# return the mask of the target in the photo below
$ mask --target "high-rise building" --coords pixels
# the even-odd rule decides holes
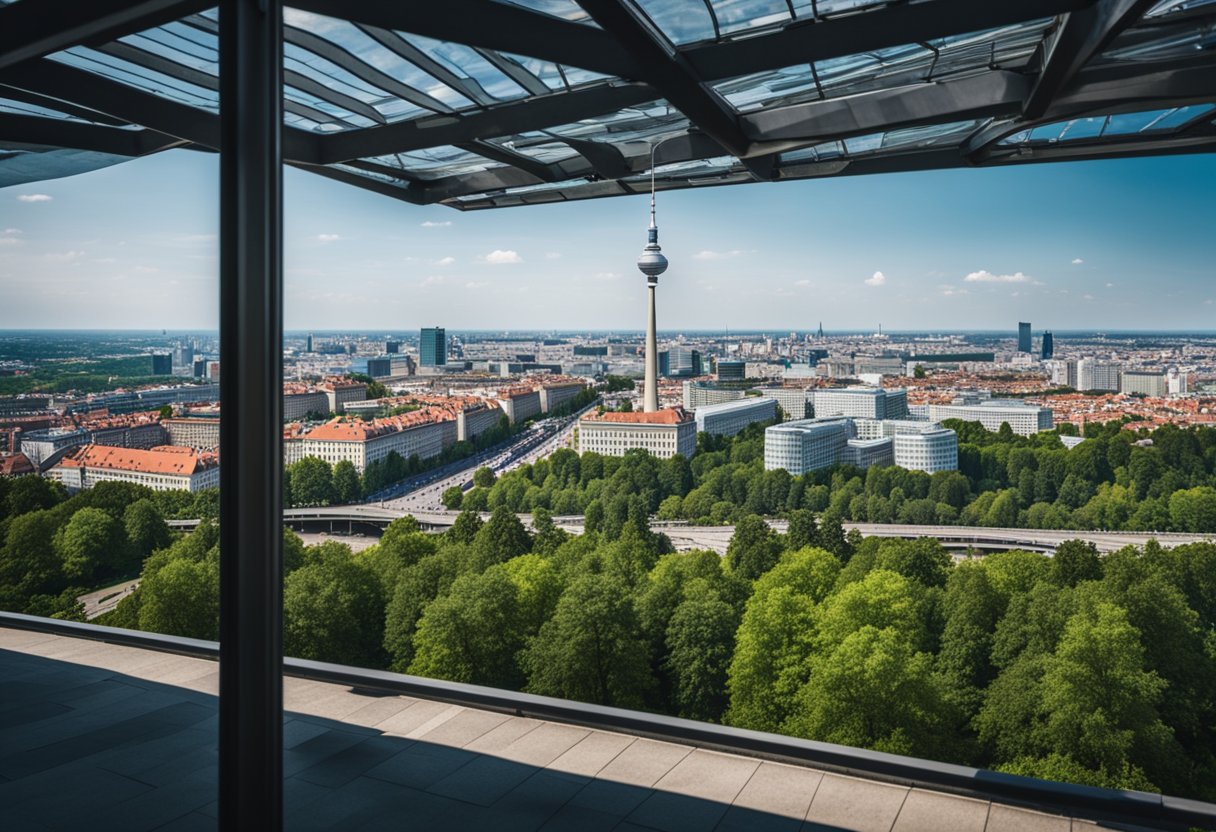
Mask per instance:
[[[171,375],[173,370],[173,358],[172,354],[151,354],[151,374],[155,376],[164,375]]]
[[[1120,392],[1127,394],[1138,394],[1153,397],[1164,397],[1168,391],[1168,382],[1166,374],[1160,371],[1142,370],[1140,371],[1129,371],[1122,373],[1120,381]]]
[[[1044,331],[1041,343],[1041,352],[1040,356],[1042,360],[1049,360],[1053,358],[1054,354],[1054,338],[1051,331]]]
[[[1027,322],[1019,322],[1018,327],[1018,352],[1029,353],[1033,352],[1032,342],[1031,323]]]
[[[306,352],[310,353],[314,352],[314,344],[313,335],[309,333],[306,339]]]
[[[442,367],[446,365],[447,353],[447,342],[445,329],[441,327],[423,328],[420,334],[420,344],[419,349],[420,365],[424,367]]]
[[[731,380],[744,380],[746,377],[746,362],[738,360],[720,360],[716,361],[717,376],[720,381]]]
[[[702,361],[700,351],[679,347],[674,347],[659,353],[659,375],[665,377],[681,377],[698,376],[702,374]]]
[[[194,357],[194,350],[192,345],[179,345],[174,349],[173,356],[173,366],[187,369],[191,368]]]
[[[1081,391],[1097,390],[1104,391],[1118,391],[1120,387],[1121,364],[1114,362],[1109,362],[1087,357],[1079,360],[1077,364],[1077,389]]]
[[[195,378],[201,379],[206,377],[207,367],[207,361],[204,359],[194,359],[192,367],[192,376]]]
[[[385,340],[385,353],[391,355],[400,353],[400,343],[396,340]]]

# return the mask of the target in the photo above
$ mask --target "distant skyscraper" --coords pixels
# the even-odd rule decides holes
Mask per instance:
[[[306,339],[306,352],[310,353],[314,352],[314,348],[313,335],[309,333]]]
[[[400,350],[400,345],[398,341],[394,340],[386,340],[385,345],[385,354],[398,354]]]
[[[1032,343],[1031,324],[1027,322],[1019,322],[1018,327],[1018,352],[1029,353],[1033,352]]]
[[[431,328],[422,328],[420,335],[420,345],[419,349],[420,365],[424,367],[442,367],[446,365],[447,351],[446,330],[440,326]]]
[[[1047,360],[1052,359],[1054,354],[1054,339],[1051,331],[1045,331],[1042,337],[1041,350],[1041,360]]]
[[[171,375],[173,367],[173,356],[170,354],[151,354],[152,370],[151,374],[155,376],[164,375]]]

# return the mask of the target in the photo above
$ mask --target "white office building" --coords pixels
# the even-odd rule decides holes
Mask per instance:
[[[687,411],[694,411],[703,406],[722,403],[741,399],[746,395],[743,389],[724,389],[702,382],[684,381],[682,388],[683,409]]]
[[[929,405],[929,421],[939,422],[949,419],[978,422],[986,429],[993,432],[998,431],[1003,423],[1008,423],[1013,432],[1021,435],[1030,436],[1040,431],[1049,430],[1053,427],[1052,412],[1050,408],[1019,403],[1002,403],[994,401],[974,404]]]
[[[935,425],[919,432],[904,431],[896,433],[893,437],[893,464],[909,470],[917,470],[932,474],[939,471],[958,470],[958,440],[955,431]]]
[[[801,420],[810,417],[810,397],[811,391],[806,388],[756,388],[762,397],[774,399],[782,409],[785,421],[794,420]]]
[[[811,396],[815,418],[835,417],[839,416],[855,418],[876,419],[898,419],[907,416],[907,394],[905,389],[886,389],[865,387],[826,389],[814,390]]]
[[[672,408],[651,412],[622,412],[588,413],[579,420],[578,433],[578,446],[581,453],[592,452],[608,456],[622,456],[630,449],[644,449],[657,458],[666,459],[678,454],[690,459],[696,451],[697,424],[692,415],[680,408]]]
[[[853,438],[853,427],[849,419],[814,419],[793,421],[769,427],[765,432],[764,464],[766,470],[783,469],[796,476],[820,468],[831,466],[841,461],[849,439]]]
[[[1126,394],[1137,394],[1152,397],[1164,397],[1168,392],[1167,376],[1164,372],[1146,371],[1126,371],[1121,375],[1120,392]]]
[[[840,461],[864,469],[873,466],[885,467],[895,464],[893,440],[889,438],[879,438],[875,439],[852,439],[848,440]]]
[[[720,436],[734,436],[749,425],[757,422],[770,421],[776,419],[777,405],[776,399],[756,397],[748,397],[738,401],[700,407],[696,412],[695,418],[697,431]]]
[[[1084,391],[1096,390],[1101,391],[1118,391],[1120,387],[1121,364],[1086,357],[1081,359],[1077,363],[1077,390]]]

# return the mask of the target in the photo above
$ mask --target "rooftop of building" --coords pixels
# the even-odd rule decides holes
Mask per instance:
[[[681,407],[673,407],[649,413],[640,411],[628,412],[605,411],[601,414],[590,412],[582,417],[582,421],[621,424],[652,425],[675,425],[694,421],[693,415]]]
[[[219,459],[213,454],[202,454],[189,447],[175,446],[160,446],[147,450],[89,444],[80,447],[63,458],[57,465],[67,468],[95,468],[138,472],[142,473],[187,476],[217,465]]]
[[[698,419],[704,416],[756,408],[775,408],[777,400],[760,396],[746,396],[741,399],[698,407],[696,412]]]
[[[10,477],[36,473],[37,469],[25,454],[19,452],[0,455],[0,477]]]
[[[398,415],[367,421],[338,417],[307,432],[304,436],[308,439],[330,441],[347,441],[362,442],[411,429],[456,419],[456,412],[450,409],[439,407],[425,407],[418,410]]]
[[[489,830],[647,830],[654,832],[873,830],[900,832],[1098,832],[1094,818],[1138,799],[1141,813],[1207,820],[1216,807],[1152,795],[1074,787],[662,717],[469,686],[288,659],[284,681],[286,829],[386,829],[408,817],[417,827],[462,832]],[[6,682],[0,789],[6,829],[215,829],[218,670],[213,643],[69,624],[73,635],[0,626],[0,673]],[[1029,784],[1053,787],[1060,797],[1088,797],[1091,807],[1070,812],[1014,791]],[[949,791],[914,777],[917,771],[926,777],[955,776],[959,781]],[[1169,826],[1141,820],[1141,829]]]

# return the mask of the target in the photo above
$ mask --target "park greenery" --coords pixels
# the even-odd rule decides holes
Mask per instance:
[[[0,395],[14,395],[28,393],[101,393],[121,387],[139,387],[169,381],[169,376],[153,376],[151,355],[113,358],[75,358],[68,360],[51,360],[39,362],[35,368],[21,374],[0,377]]]
[[[590,529],[597,530],[607,517],[618,525],[632,496],[641,496],[648,510],[662,520],[712,524],[731,524],[748,515],[783,516],[799,508],[822,512],[838,520],[855,522],[1008,527],[1044,529],[1216,532],[1216,428],[1163,426],[1152,432],[1125,429],[1123,421],[1086,425],[1085,440],[1069,451],[1060,441],[1072,425],[1026,437],[1015,434],[1004,424],[999,432],[989,432],[977,423],[947,422],[959,435],[959,470],[929,474],[891,466],[863,470],[843,464],[794,476],[783,470],[763,469],[763,424],[753,425],[733,438],[698,435],[698,451],[690,461],[678,456],[661,461],[640,450],[613,457],[562,449],[542,461],[516,469],[460,495],[444,495],[448,508],[487,511],[502,506],[523,514],[542,507],[556,516],[585,515]]]
[[[1201,542],[1166,551],[1154,543],[1101,557],[1090,544],[1072,540],[1051,557],[1019,550],[956,563],[936,540],[862,539],[804,508],[793,511],[787,535],[752,514],[739,521],[725,557],[709,551],[673,552],[665,536],[649,531],[640,495],[618,526],[574,537],[557,528],[545,510],[537,510],[531,531],[503,506],[486,520],[467,510],[444,535],[426,534],[409,517],[394,522],[376,545],[356,554],[337,541],[306,547],[292,532],[285,532],[284,644],[289,655],[555,696],[1093,785],[1157,790],[1209,799],[1216,793],[1216,545]],[[209,639],[217,637],[218,531],[210,520],[144,559],[141,586],[99,623]]]

